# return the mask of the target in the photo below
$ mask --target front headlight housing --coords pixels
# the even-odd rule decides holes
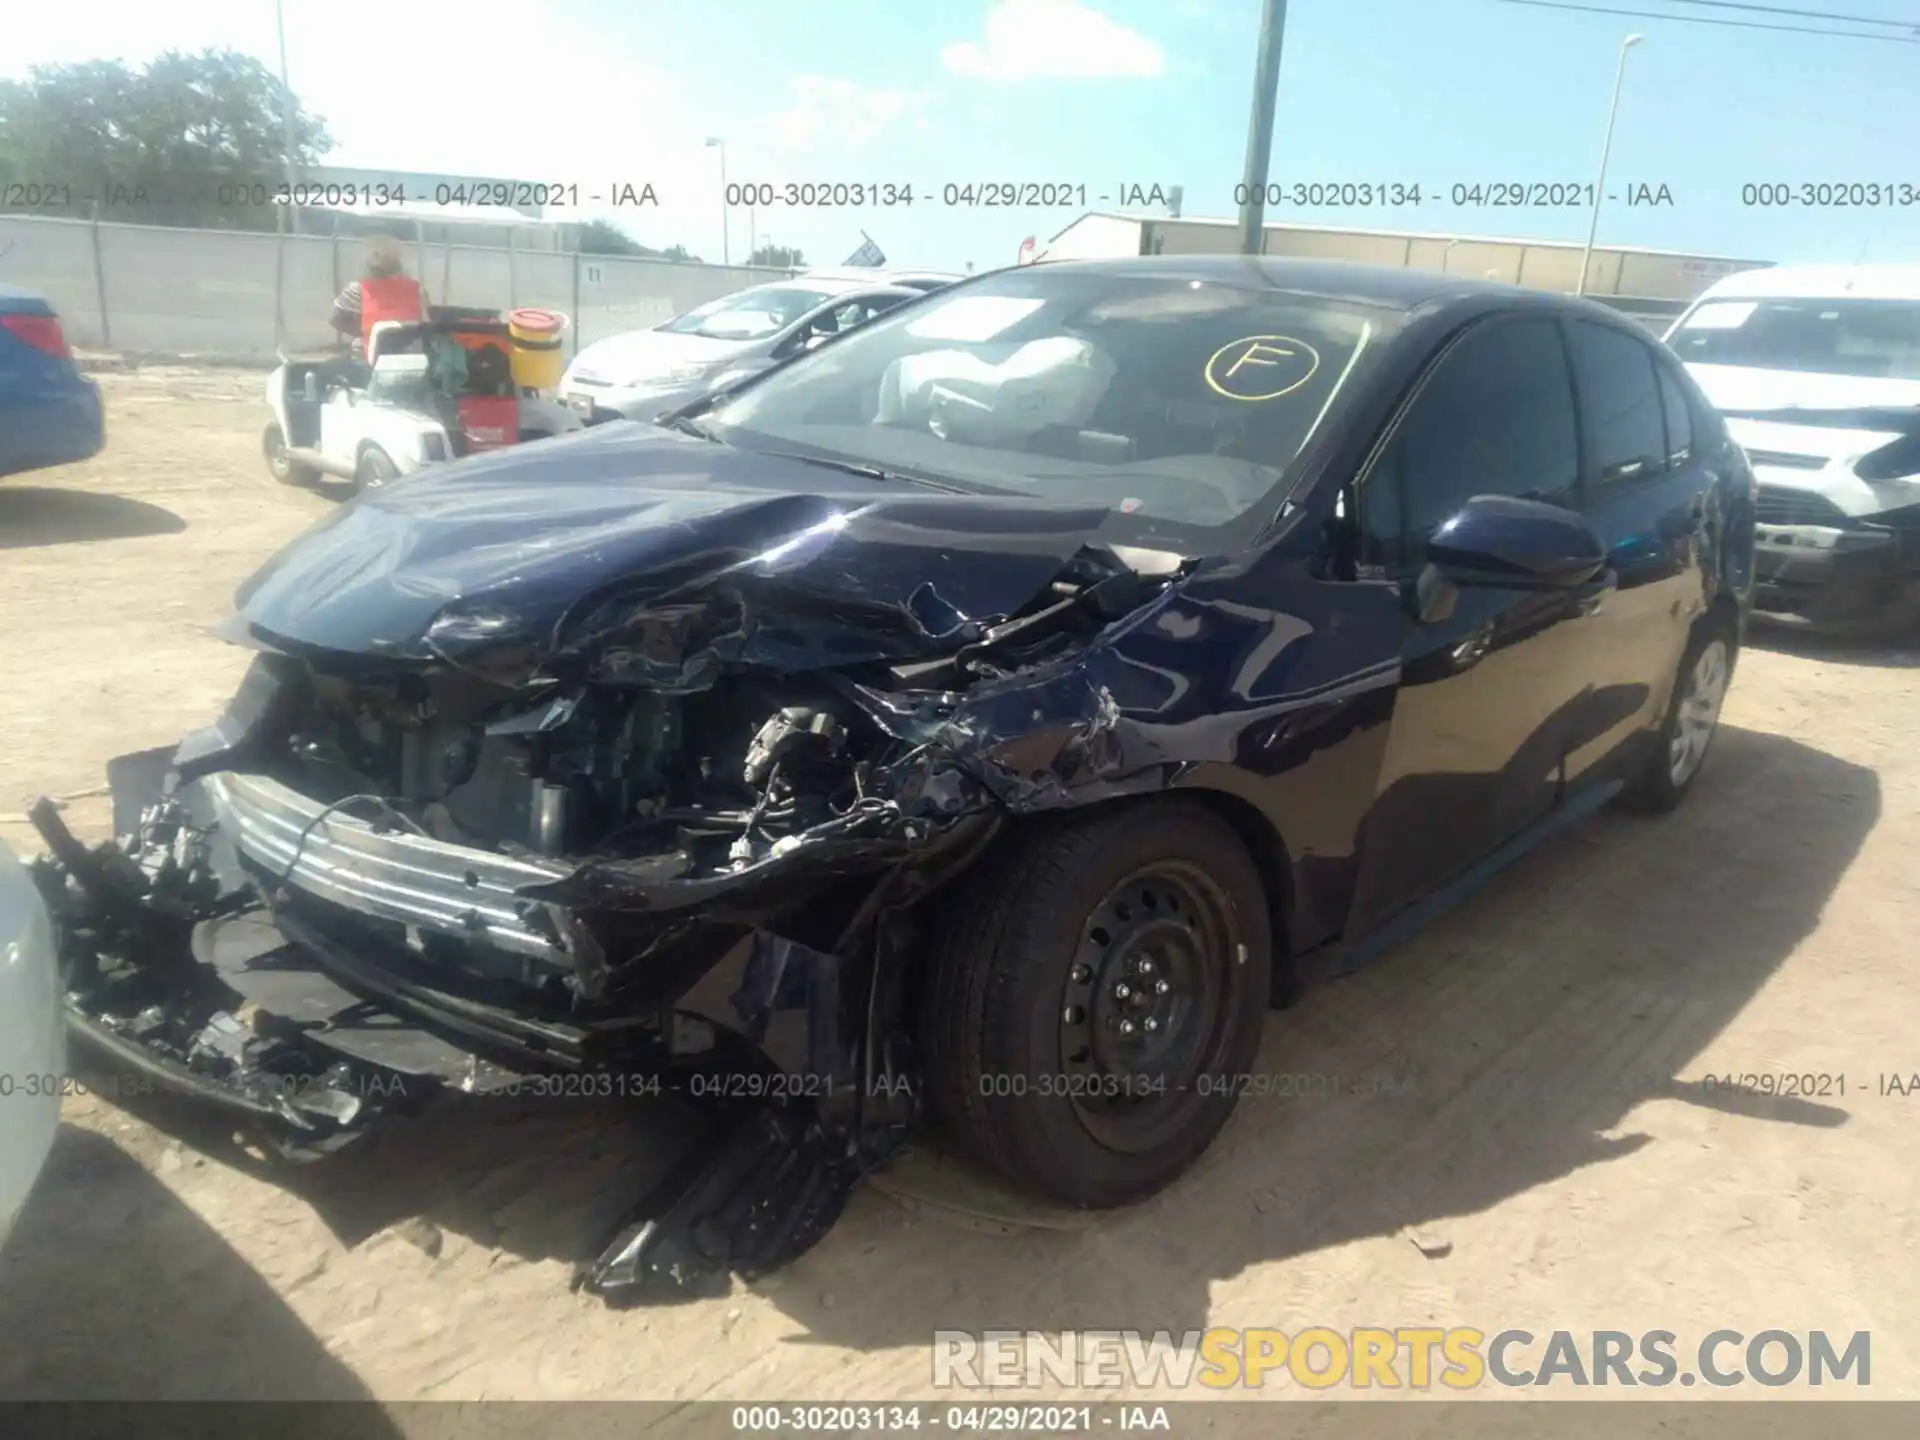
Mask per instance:
[[[659,378],[663,383],[680,383],[698,379],[707,374],[712,367],[705,364],[685,364],[672,367],[662,372]]]

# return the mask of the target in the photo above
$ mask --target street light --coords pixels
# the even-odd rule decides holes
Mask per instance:
[[[728,224],[728,210],[726,200],[726,149],[724,139],[719,137],[708,137],[705,142],[706,148],[717,148],[719,152],[720,175],[722,187],[723,253],[723,264],[730,264],[730,258]]]
[[[1576,293],[1584,296],[1589,276],[1590,262],[1596,234],[1608,160],[1621,91],[1628,51],[1643,40],[1643,36],[1636,32],[1626,36],[1622,43],[1600,160],[1598,177],[1595,185],[1589,234],[1583,254],[1581,273]]]
[[[1286,11],[1286,0],[1264,0],[1257,46],[1255,82],[1241,190],[1240,223],[1240,253],[1251,255],[1264,254],[1265,232],[1265,195],[1268,177]]]
[[[285,227],[297,234],[299,230],[297,210],[298,182],[296,164],[296,138],[293,94],[289,82],[283,0],[276,0],[276,20],[283,120],[284,159],[289,193],[284,218]]]

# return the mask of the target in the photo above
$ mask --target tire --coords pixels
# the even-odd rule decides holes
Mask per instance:
[[[380,488],[390,481],[398,477],[399,472],[387,453],[376,445],[370,445],[363,449],[356,464],[355,477],[356,485],[363,490]]]
[[[270,422],[262,433],[262,445],[270,473],[282,484],[307,485],[317,482],[319,472],[291,459],[284,433],[278,422]]]
[[[1666,814],[1676,809],[1698,778],[1717,725],[1738,649],[1734,628],[1723,617],[1711,616],[1699,623],[1678,667],[1668,709],[1655,751],[1640,774],[1621,795],[1625,808],[1648,814]],[[1683,760],[1680,747],[1683,736],[1689,743]]]
[[[1234,831],[1200,801],[1160,798],[1034,825],[965,879],[950,898],[922,995],[920,1028],[929,1100],[962,1147],[1018,1185],[1076,1207],[1108,1209],[1151,1195],[1185,1171],[1214,1140],[1235,1106],[1234,1075],[1248,1070],[1260,1045],[1272,970],[1269,904],[1258,870]]]

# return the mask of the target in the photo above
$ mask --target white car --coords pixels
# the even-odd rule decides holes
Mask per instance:
[[[1729,276],[1708,289],[1670,328],[1665,341],[1691,371],[1748,455],[1758,480],[1755,611],[1838,631],[1896,633],[1920,625],[1920,266],[1805,266],[1756,270]]]
[[[751,288],[711,301],[655,328],[623,334],[583,347],[561,380],[560,397],[591,423],[621,418],[650,420],[703,396],[715,386],[745,378],[961,277],[915,272],[850,270],[813,272]]]
[[[57,1128],[65,1069],[65,1044],[59,974],[52,928],[41,897],[28,873],[5,844],[0,841],[0,1243],[4,1243],[50,1151]]]

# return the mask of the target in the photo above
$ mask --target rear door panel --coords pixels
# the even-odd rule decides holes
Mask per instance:
[[[1638,336],[1591,322],[1572,320],[1566,325],[1583,420],[1584,511],[1604,541],[1617,586],[1590,615],[1585,663],[1591,676],[1590,716],[1583,739],[1566,757],[1569,784],[1605,775],[1609,760],[1630,761],[1635,743],[1663,720],[1675,674],[1695,619],[1704,608],[1706,588],[1700,579],[1710,475],[1697,455],[1686,416],[1672,416],[1663,402],[1654,350]]]

